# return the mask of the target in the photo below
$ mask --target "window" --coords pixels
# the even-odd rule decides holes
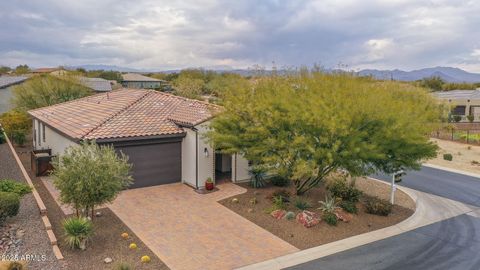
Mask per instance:
[[[466,107],[467,106],[456,106],[452,111],[452,115],[465,115]]]
[[[43,138],[43,142],[46,142],[45,128],[45,124],[42,124],[42,128]]]
[[[41,143],[41,122],[38,121],[38,144],[40,147]]]

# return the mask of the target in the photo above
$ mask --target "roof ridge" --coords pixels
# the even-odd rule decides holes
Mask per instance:
[[[147,96],[151,94],[151,92],[147,91],[145,91],[145,93],[137,99],[129,104],[128,104],[123,108],[109,117],[108,117],[103,121],[94,127],[89,131],[85,134],[80,137],[83,139],[96,130],[111,120],[115,117],[124,112],[142,100]]]
[[[173,94],[160,91],[152,90],[148,90],[154,92],[159,93],[164,95],[173,97],[179,99],[183,101],[193,102],[197,102],[205,105],[213,107],[222,108],[222,106],[205,101],[201,100],[194,99],[176,95]]]

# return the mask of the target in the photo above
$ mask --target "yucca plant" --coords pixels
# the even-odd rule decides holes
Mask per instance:
[[[249,173],[251,177],[250,184],[251,187],[256,188],[261,188],[265,186],[266,185],[265,178],[265,174],[264,170],[258,167],[255,166],[251,169],[250,169]]]
[[[66,219],[63,223],[63,226],[65,234],[65,241],[68,246],[73,249],[78,248],[82,250],[86,250],[86,243],[93,233],[93,225],[91,221],[86,218],[82,217],[79,218],[75,217]]]
[[[336,209],[338,209],[337,203],[334,197],[333,197],[329,194],[328,193],[325,197],[325,201],[319,201],[319,202],[321,205],[318,209],[322,210],[325,213],[334,213]]]

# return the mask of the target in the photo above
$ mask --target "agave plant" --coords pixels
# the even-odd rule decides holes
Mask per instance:
[[[84,217],[78,218],[74,217],[65,220],[63,224],[65,235],[65,241],[68,246],[73,249],[78,248],[82,250],[86,250],[86,242],[91,236],[93,232],[93,225],[91,221]]]
[[[265,179],[265,175],[266,175],[263,169],[262,169],[257,166],[255,166],[251,169],[250,169],[249,173],[251,177],[250,184],[251,187],[256,188],[260,188],[265,186],[266,184]]]
[[[318,202],[322,205],[317,209],[319,209],[326,213],[334,213],[336,209],[338,209],[337,203],[334,197],[333,197],[329,194],[328,193],[325,197],[325,201],[320,201]]]

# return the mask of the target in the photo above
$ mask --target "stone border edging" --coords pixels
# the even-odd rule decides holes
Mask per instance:
[[[437,222],[463,214],[473,213],[471,211],[478,211],[480,208],[471,206],[446,198],[414,190],[406,187],[398,186],[398,188],[407,194],[416,203],[415,212],[408,218],[401,222],[391,226],[340,240],[297,252],[289,254],[262,262],[237,268],[243,270],[268,270],[281,269],[301,264],[347,250],[391,237]],[[388,183],[370,177],[369,179],[388,185]]]
[[[40,212],[40,215],[44,224],[48,237],[52,246],[53,252],[57,260],[63,260],[64,258],[57,244],[57,240],[55,235],[51,227],[51,224],[46,214],[47,210],[45,205],[38,192],[35,188],[32,181],[22,163],[16,152],[14,147],[7,135],[4,133],[6,140],[15,159],[24,177],[28,184],[32,189],[32,193],[34,197]]]

